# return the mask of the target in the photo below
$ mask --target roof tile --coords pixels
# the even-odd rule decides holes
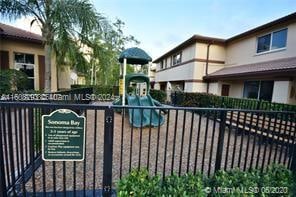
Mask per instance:
[[[296,57],[292,57],[290,58],[278,59],[276,60],[263,62],[248,64],[236,66],[227,66],[224,68],[210,74],[206,77],[204,78],[213,78],[221,76],[226,76],[242,74],[249,74],[262,72],[271,71],[292,70],[296,69]]]
[[[34,33],[17,28],[12,26],[1,23],[0,24],[0,36],[3,37],[13,38],[16,39],[28,41],[39,43],[41,44],[43,41],[43,40],[42,36],[39,35]]]

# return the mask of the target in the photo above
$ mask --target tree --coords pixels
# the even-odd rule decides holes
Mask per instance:
[[[92,4],[87,0],[0,0],[0,13],[3,17],[7,17],[10,19],[15,19],[26,16],[33,16],[34,20],[30,23],[32,24],[36,22],[40,25],[44,41],[45,57],[45,92],[51,92],[51,58],[53,54],[57,54],[57,60],[62,62],[62,59],[69,49],[73,49],[73,42],[75,39],[84,42],[91,35],[95,32],[100,32],[104,27],[104,18],[99,14],[96,11]],[[61,41],[59,43],[54,41]]]
[[[140,43],[133,36],[129,35],[130,36],[125,36],[123,32],[124,22],[118,19],[113,23],[107,23],[103,33],[96,33],[93,38],[89,40],[88,46],[92,49],[91,64],[93,65],[94,71],[97,75],[97,84],[104,85],[117,85],[119,78],[119,64],[118,59],[120,52],[124,50],[127,44],[133,44],[137,45]],[[133,66],[129,65],[127,67],[127,73],[132,73],[134,70]]]

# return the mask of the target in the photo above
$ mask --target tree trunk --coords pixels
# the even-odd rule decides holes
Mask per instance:
[[[45,53],[45,87],[44,89],[46,93],[50,93],[51,91],[51,47],[46,43],[44,47]]]

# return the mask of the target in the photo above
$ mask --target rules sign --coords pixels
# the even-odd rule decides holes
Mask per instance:
[[[48,115],[42,115],[42,156],[43,160],[50,161],[80,161],[84,160],[85,140],[85,117],[77,115],[74,111],[66,109],[59,109]]]

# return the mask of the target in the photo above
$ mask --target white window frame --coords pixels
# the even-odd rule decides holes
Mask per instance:
[[[159,62],[159,65],[161,66],[159,66],[161,71],[162,70],[164,69],[163,60]]]
[[[172,66],[175,66],[181,63],[182,63],[182,51],[181,51],[177,53],[176,52],[173,56],[172,54]],[[180,55],[180,62],[174,64],[174,57],[177,56]]]
[[[29,77],[28,75],[28,79],[33,79],[34,81],[34,90],[35,88],[35,78],[36,80],[35,71],[35,67],[36,69],[35,62],[35,55],[33,54],[24,53],[20,52],[14,52],[14,68],[19,71],[22,66],[25,65],[32,67],[33,67],[33,69],[34,77]],[[34,64],[26,63],[17,63],[15,59],[15,55],[17,54],[32,55],[33,55],[34,59]]]
[[[287,45],[288,29],[287,27],[279,29],[278,29],[268,33],[260,35],[261,36],[257,36],[256,41],[256,54],[258,55],[272,52],[279,51],[286,49]],[[272,49],[273,35],[276,32],[283,31],[281,30],[287,30],[287,35],[286,40],[285,47],[278,48],[274,49]],[[264,36],[271,34],[270,39],[270,43],[269,50],[261,52],[258,52],[259,37],[260,38]]]
[[[261,85],[262,81],[273,81],[274,84],[274,80],[247,80],[249,81],[244,81],[244,85],[242,94],[242,98],[246,98],[249,99],[246,97],[244,97],[245,87],[246,89],[245,84],[247,82],[254,82],[258,81],[259,82],[258,86],[259,85],[258,89],[257,96],[256,100],[259,100],[260,95],[261,91]],[[274,92],[274,88],[272,91],[272,96]]]

